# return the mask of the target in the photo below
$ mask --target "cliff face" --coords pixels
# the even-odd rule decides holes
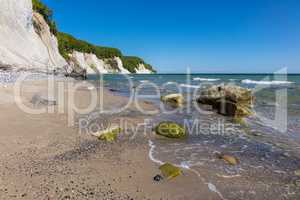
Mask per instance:
[[[128,71],[121,58],[117,56],[101,59],[94,54],[82,52],[77,50],[73,50],[69,53],[67,62],[60,53],[58,40],[55,35],[52,34],[48,24],[44,17],[39,13],[33,11],[32,0],[0,0],[0,63],[10,65],[17,68],[46,70],[63,69],[68,73],[74,72],[79,74],[82,73],[92,74],[99,73],[120,73],[127,74],[131,72],[142,73],[152,73],[152,71],[146,68],[142,63],[133,65],[135,70]]]
[[[106,73],[113,73],[130,74],[130,72],[126,69],[123,66],[122,60],[118,57],[107,59],[101,59],[97,58],[97,56],[93,54],[78,52],[79,51],[74,51],[70,56],[70,64],[78,67],[85,70],[87,74],[92,74],[101,73],[105,74]]]
[[[139,63],[136,69],[135,68],[135,73],[138,74],[149,74],[154,73],[152,71],[146,68],[144,64],[140,63],[140,65]]]
[[[50,67],[51,66],[52,66],[60,67],[68,65],[64,58],[60,55],[58,48],[58,43],[57,39],[50,31],[50,29],[43,16],[38,13],[34,12],[33,15],[33,21],[36,33],[38,34],[44,46],[46,47],[49,58]]]
[[[22,68],[37,68],[43,70],[63,67],[66,63],[58,53],[57,47],[57,43],[53,35],[50,34],[49,27],[44,25],[43,19],[36,14],[34,19],[39,22],[42,30],[40,37],[35,30],[33,25],[33,21],[32,0],[0,0],[0,62]]]

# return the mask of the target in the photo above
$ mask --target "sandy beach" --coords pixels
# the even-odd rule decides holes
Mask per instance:
[[[13,101],[14,94],[13,85],[0,86],[0,93],[6,95],[6,99],[1,98],[0,108],[1,112],[0,119],[0,144],[1,157],[0,194],[0,199],[221,199],[217,193],[209,191],[208,186],[198,181],[198,176],[185,170],[183,176],[167,181],[156,182],[152,179],[155,175],[160,174],[159,165],[149,159],[149,151],[148,138],[143,135],[138,135],[133,139],[121,134],[117,141],[110,143],[104,142],[88,134],[79,134],[78,125],[68,126],[68,118],[67,113],[57,113],[58,105],[54,106],[55,113],[35,114],[24,113]],[[22,97],[24,104],[32,107],[31,99],[36,94],[44,94],[48,89],[46,81],[29,81],[22,84]],[[134,107],[130,105],[129,112],[111,118],[116,121],[122,119],[129,121],[134,125],[150,117],[138,113]],[[104,89],[105,107],[116,107],[127,101],[127,97],[119,96]],[[89,100],[91,88],[82,88],[77,90],[75,97],[77,104],[84,106]],[[144,108],[150,109],[152,105],[147,102],[141,103]],[[67,82],[65,81],[56,81],[55,84]],[[64,94],[68,93],[68,89],[64,89]]]
[[[300,38],[299,19],[300,1],[193,1],[156,2],[143,0],[129,2],[123,1],[88,1],[0,0],[0,200],[119,200],[300,200],[300,60],[298,55],[300,48]]]

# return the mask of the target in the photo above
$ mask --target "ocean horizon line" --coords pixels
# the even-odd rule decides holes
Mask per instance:
[[[191,74],[185,73],[155,73],[151,74],[129,74],[131,75],[138,76],[151,75],[149,76],[158,75],[276,75],[291,75],[295,76],[300,75],[300,73],[285,73],[287,74],[281,73],[189,73]],[[121,74],[115,74],[111,73],[113,74],[106,74],[109,75],[123,75]]]

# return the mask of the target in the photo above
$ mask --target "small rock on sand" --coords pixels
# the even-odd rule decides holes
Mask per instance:
[[[31,100],[31,103],[35,106],[53,106],[57,105],[57,103],[55,99],[50,99],[52,98],[45,97],[38,95],[34,95]]]

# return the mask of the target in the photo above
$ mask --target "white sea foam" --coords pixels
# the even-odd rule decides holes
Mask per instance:
[[[180,87],[191,88],[193,88],[196,89],[201,87],[198,85],[194,85],[184,84],[180,84]]]
[[[194,81],[205,81],[212,82],[221,80],[219,79],[205,78],[204,78],[198,77],[197,78],[193,78]]]
[[[191,168],[189,162],[181,162],[181,164],[179,165],[174,164],[174,166],[179,167],[183,169],[189,170],[190,171],[196,174],[201,181],[206,184],[207,184],[209,190],[212,192],[216,193],[222,200],[226,200],[221,193],[217,188],[215,185],[210,182],[207,182],[204,177],[202,177],[200,173],[196,170]],[[150,139],[148,142],[150,148],[149,152],[149,156],[150,160],[151,160],[155,163],[160,164],[158,165],[163,165],[164,163],[164,162],[155,158],[153,154],[154,154],[156,146],[154,144]]]
[[[154,152],[155,146],[151,140],[149,140],[149,145],[150,149],[149,152],[149,156],[150,160],[151,160],[155,163],[159,164],[160,165],[165,164],[163,162],[153,157],[155,156],[153,156]]]
[[[210,191],[217,193],[222,200],[226,199],[223,197],[223,196],[218,190],[214,184],[210,183],[207,184]]]
[[[276,80],[270,81],[259,81],[247,79],[243,80],[242,79],[242,83],[247,84],[253,84],[268,85],[283,85],[292,84],[295,82],[283,81],[274,81]]]
[[[170,84],[178,84],[175,82],[169,82],[165,83],[169,85]]]

